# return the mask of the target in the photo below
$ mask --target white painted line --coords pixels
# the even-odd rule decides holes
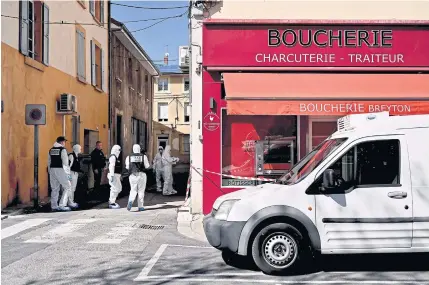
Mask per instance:
[[[213,247],[197,246],[180,245],[176,245],[168,244],[169,247],[179,247],[194,248],[210,249],[212,249],[218,251],[218,250]]]
[[[34,237],[33,239],[26,240],[25,243],[54,243],[64,238],[73,234],[82,228],[86,225],[97,220],[95,219],[79,219],[77,220],[73,220],[59,226],[42,235]]]
[[[8,217],[10,219],[28,218],[30,216],[26,215],[13,215]]]
[[[147,276],[139,278],[134,279],[134,281],[149,281],[154,279],[158,281],[192,282],[228,282],[230,285],[234,282],[248,283],[279,284],[415,284],[420,282],[429,282],[429,280],[416,280],[418,281],[404,280],[400,281],[398,280],[392,281],[370,280],[319,280],[292,280],[260,279],[250,279],[228,278],[207,278],[214,274],[190,274],[188,275],[171,275],[151,276]],[[216,275],[212,277],[216,277],[220,275]],[[228,275],[223,275],[226,277]],[[428,283],[421,283],[426,284]]]
[[[24,221],[9,227],[5,228],[1,230],[1,239],[3,239],[14,235],[20,232],[31,228],[39,225],[51,219],[31,219]]]
[[[151,259],[148,262],[138,276],[134,280],[134,281],[138,281],[138,280],[148,276],[148,275],[150,271],[159,259],[165,250],[167,248],[168,244],[162,244]]]
[[[119,244],[129,236],[135,229],[137,228],[124,226],[123,224],[119,224],[108,232],[99,237],[97,237],[93,240],[88,242],[88,243],[95,244]]]

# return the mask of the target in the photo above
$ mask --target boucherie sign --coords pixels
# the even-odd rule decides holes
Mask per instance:
[[[291,26],[283,27],[244,25],[205,25],[203,32],[203,65],[208,66],[226,66],[261,67],[265,66],[284,67],[366,67],[429,68],[429,27],[397,26],[380,27],[362,26],[296,27]]]

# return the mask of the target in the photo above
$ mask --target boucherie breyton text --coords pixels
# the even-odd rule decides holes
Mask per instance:
[[[340,47],[360,47],[365,46],[373,48],[377,48],[392,47],[393,35],[392,30],[373,29],[371,30],[333,30],[319,29],[315,30],[295,29],[287,29],[283,30],[273,29],[268,29],[268,46],[273,47],[277,47],[281,45],[288,47],[293,47],[299,44],[300,46],[307,47],[313,46],[320,47],[331,47],[335,46]]]

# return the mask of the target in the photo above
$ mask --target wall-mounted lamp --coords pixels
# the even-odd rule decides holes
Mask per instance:
[[[214,98],[212,97],[210,97],[210,109],[214,109],[215,107],[216,102]]]

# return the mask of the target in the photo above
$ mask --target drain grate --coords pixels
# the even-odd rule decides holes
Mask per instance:
[[[161,225],[154,225],[140,224],[136,224],[132,227],[138,228],[152,230],[160,230],[164,229],[165,226]]]

